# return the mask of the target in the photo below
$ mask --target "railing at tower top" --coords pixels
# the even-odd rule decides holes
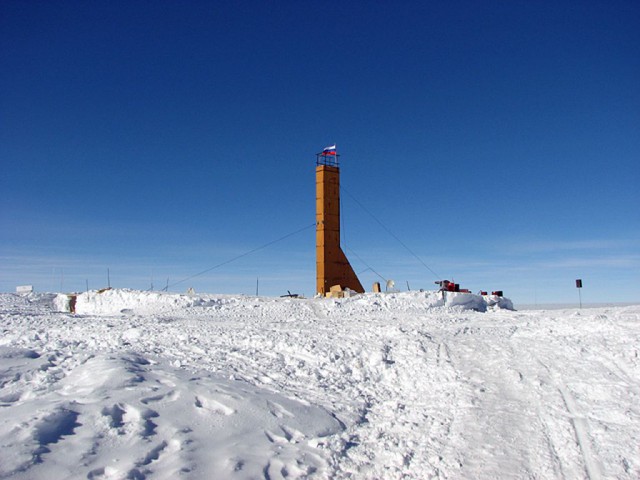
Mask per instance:
[[[330,166],[339,167],[339,159],[340,155],[336,153],[332,154],[329,154],[325,152],[320,153],[316,154],[317,159],[316,160],[316,166],[321,165],[325,165]]]

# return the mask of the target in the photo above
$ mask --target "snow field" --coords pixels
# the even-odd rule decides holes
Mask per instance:
[[[234,296],[192,296],[115,290],[78,296],[77,315],[53,311],[51,297],[0,295],[0,459],[0,478],[84,478],[510,478],[640,478],[640,362],[638,358],[640,307],[553,311],[471,311],[480,304],[459,298],[445,306],[436,292],[355,296],[347,299],[275,299]]]

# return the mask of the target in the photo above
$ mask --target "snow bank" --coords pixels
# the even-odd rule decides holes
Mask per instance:
[[[223,306],[235,305],[238,310],[257,303],[271,303],[279,301],[284,304],[291,305],[293,310],[303,302],[314,302],[329,310],[339,308],[355,313],[362,313],[383,310],[419,311],[436,308],[446,308],[458,311],[470,310],[484,312],[488,307],[497,308],[514,309],[511,301],[505,298],[494,296],[484,297],[468,293],[426,291],[428,292],[369,293],[341,299],[297,299],[292,302],[286,300],[224,295],[186,295],[162,292],[145,292],[122,289],[114,289],[103,291],[92,291],[77,295],[75,308],[77,313],[82,315],[161,314],[194,307],[219,309]],[[57,311],[69,311],[69,295],[62,294],[57,296],[54,302]]]
[[[124,289],[111,289],[102,291],[92,291],[78,294],[76,302],[76,313],[86,315],[98,314],[107,315],[114,315],[123,313],[132,314],[158,314],[196,306],[205,307],[213,307],[228,303],[235,303],[237,299],[231,296],[211,296],[207,297],[161,292],[147,292]],[[58,311],[69,311],[69,295],[61,294],[56,297],[54,304]]]
[[[496,309],[515,310],[513,304],[511,300],[507,298],[494,295],[483,296],[485,302],[488,308],[495,310]]]
[[[207,472],[215,472],[217,478],[279,478],[286,469],[294,478],[313,474],[322,476],[327,469],[327,453],[322,448],[326,437],[339,432],[345,427],[324,409],[243,383],[205,372],[194,374],[136,354],[75,355],[73,359],[56,352],[43,358],[32,350],[0,347],[1,373],[11,372],[14,377],[40,379],[32,382],[9,381],[3,387],[2,406],[10,407],[11,415],[0,415],[0,442],[6,454],[0,464],[0,477],[39,479],[62,478],[146,478],[150,476],[169,479],[185,477],[210,478]]]
[[[116,314],[126,311],[142,314],[156,313],[168,310],[172,310],[192,306],[194,302],[193,298],[185,295],[171,294],[167,294],[160,292],[145,292],[117,289],[113,289],[100,292],[93,291],[78,295],[76,306],[76,312],[80,314]]]
[[[487,304],[483,297],[469,293],[447,292],[428,291],[424,292],[416,291],[408,292],[386,293],[368,293],[344,299],[333,300],[333,306],[328,309],[340,308],[343,312],[358,313],[367,313],[379,311],[397,311],[418,313],[434,309],[445,309],[453,311],[462,311],[469,310],[483,312],[487,310]]]

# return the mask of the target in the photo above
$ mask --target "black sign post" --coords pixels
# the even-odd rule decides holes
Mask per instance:
[[[581,296],[582,280],[583,279],[576,279],[576,288],[577,288],[579,293],[580,309],[582,308]]]

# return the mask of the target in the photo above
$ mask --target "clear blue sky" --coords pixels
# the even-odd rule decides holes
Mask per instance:
[[[41,292],[106,287],[108,268],[112,286],[144,289],[178,282],[315,222],[315,153],[336,142],[342,162],[344,234],[347,254],[366,288],[381,276],[394,279],[399,288],[433,288],[435,277],[350,197],[356,198],[441,278],[450,278],[470,289],[501,289],[517,303],[577,302],[576,278],[584,279],[583,302],[640,302],[640,3],[636,1],[268,2],[2,1],[0,9],[0,291],[14,291],[16,285],[33,284]],[[312,228],[171,288],[216,293],[254,293],[258,276],[261,294],[315,293],[315,236]]]

